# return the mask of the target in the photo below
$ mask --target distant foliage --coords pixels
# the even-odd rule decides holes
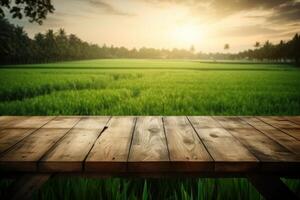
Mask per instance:
[[[236,57],[241,59],[246,58],[252,60],[259,60],[261,61],[266,60],[280,62],[294,62],[298,64],[299,66],[300,56],[300,37],[297,33],[291,40],[287,41],[286,42],[282,40],[277,44],[273,44],[268,41],[266,41],[261,47],[260,43],[256,42],[254,46],[256,49],[252,50],[252,49],[238,53]]]
[[[166,49],[142,48],[138,49],[128,49],[124,47],[117,47],[111,46],[109,47],[105,45],[101,46],[83,41],[74,34],[68,34],[62,29],[56,32],[49,30],[45,34],[40,33],[36,34],[33,39],[29,38],[27,34],[22,27],[15,26],[11,24],[5,19],[0,17],[0,64],[37,63],[43,63],[60,61],[89,59],[108,58],[143,58],[166,59],[205,59],[224,60],[228,59],[235,60],[242,60],[244,59],[260,61],[283,62],[294,62],[299,64],[300,58],[300,37],[297,33],[292,40],[286,42],[282,41],[279,44],[275,45],[267,41],[264,45],[260,45],[257,41],[254,46],[254,50],[250,49],[236,54],[224,53],[195,53],[195,48],[192,46],[189,50],[183,49],[174,49],[170,50]],[[223,47],[227,50],[229,49],[229,44],[227,44]]]

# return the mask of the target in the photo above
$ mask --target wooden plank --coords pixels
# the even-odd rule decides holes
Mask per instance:
[[[283,146],[296,154],[300,154],[300,142],[296,139],[285,133],[261,121],[254,117],[241,117],[241,119],[247,122],[253,126],[255,128],[269,137],[277,142]]]
[[[167,144],[162,121],[162,117],[139,117],[136,123],[136,127],[133,135],[132,144],[130,150],[128,162],[128,167],[129,171],[136,172],[157,172],[166,171],[170,170],[170,165]]]
[[[78,172],[82,171],[83,166],[83,162],[89,152],[97,139],[106,125],[110,117],[99,117],[95,119],[90,118],[86,119],[80,120],[76,126],[61,140],[40,160],[39,165],[39,170],[43,172]],[[76,128],[78,127],[86,127],[90,129],[82,128]],[[94,126],[90,126],[91,123]]]
[[[26,119],[30,117],[26,116],[0,116],[0,128],[11,128],[11,126],[15,124],[20,122],[21,121]]]
[[[300,129],[298,128],[299,129],[295,128],[285,128],[287,129],[283,129],[281,130],[295,138],[299,141],[300,139]]]
[[[38,130],[22,141],[16,145],[10,150],[0,157],[0,169],[10,171],[28,171],[32,172],[37,170],[37,161],[47,152],[49,148],[53,145],[65,134],[70,130],[68,129],[47,129],[43,128]]]
[[[293,128],[300,129],[300,125],[294,123],[282,117],[258,117],[258,118],[266,123],[279,129],[284,129],[288,128],[286,129]]]
[[[0,131],[0,153],[4,152],[5,151],[11,147],[15,144],[23,139],[37,129],[4,129]]]
[[[194,127],[203,128],[222,128],[222,126],[215,120],[211,117],[209,116],[191,116],[189,117],[188,117],[190,121],[193,121],[193,123],[192,123]]]
[[[136,119],[135,117],[113,117],[109,122],[106,129],[96,141],[85,162],[85,171],[92,172],[125,172],[127,169],[127,162],[132,136],[134,130]]]
[[[43,128],[71,128],[79,121],[81,117],[75,116],[61,116],[57,117],[45,125]]]
[[[222,127],[227,128],[251,128],[251,127],[248,123],[243,121],[237,117],[227,117],[217,116],[212,117],[219,122],[222,126]]]
[[[102,130],[104,128],[108,121],[110,117],[106,116],[90,116],[86,117],[82,117],[80,121],[76,124],[74,128],[87,129],[95,129]]]
[[[215,171],[222,172],[241,172],[250,171],[256,169],[258,165],[258,161],[254,155],[235,138],[227,131],[223,128],[218,128],[220,127],[213,128],[213,126],[207,126],[207,124],[218,124],[214,119],[210,117],[205,117],[207,118],[192,116],[194,117],[188,117],[195,129],[201,139],[215,162]]]
[[[49,122],[51,120],[55,118],[54,116],[32,116],[25,119],[26,120],[21,120],[21,121],[15,124],[10,126],[12,128],[39,128],[43,126]]]
[[[283,117],[258,117],[259,119],[272,126],[278,129],[297,139],[298,140],[300,140],[300,125],[294,123],[288,120]]]
[[[252,128],[253,129],[227,129],[233,135],[251,151],[261,162],[262,170],[272,171],[289,170],[298,170],[300,166],[300,160],[298,156],[271,139],[256,129]]]
[[[189,122],[187,118],[182,116],[178,117],[163,117],[163,120],[168,144],[171,163],[171,169],[175,171],[190,172],[195,172],[212,171],[214,166],[213,165],[213,161],[206,149]]]
[[[290,121],[299,125],[300,125],[300,116],[285,116],[284,118]]]
[[[240,117],[240,119],[246,122],[252,126],[258,129],[267,130],[274,130],[275,128],[266,123],[259,119],[255,117],[251,117],[249,116],[247,117]]]

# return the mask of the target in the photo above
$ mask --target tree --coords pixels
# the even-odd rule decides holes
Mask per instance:
[[[254,45],[255,48],[259,48],[260,47],[260,43],[258,42],[257,41]]]
[[[14,19],[15,18],[22,19],[24,16],[28,18],[30,22],[37,22],[38,24],[42,24],[43,20],[46,19],[47,14],[49,13],[53,13],[54,9],[53,5],[51,4],[51,0],[0,0],[0,17],[4,17],[6,15],[5,14],[4,10],[7,9]]]
[[[29,38],[27,34],[22,27],[16,26],[10,23],[5,19],[0,16],[0,64],[36,63],[47,62],[70,60],[109,58],[157,58],[180,59],[251,59],[255,59],[280,62],[293,62],[299,65],[300,63],[300,37],[297,33],[292,39],[285,42],[281,41],[277,44],[272,44],[268,41],[265,42],[263,46],[258,45],[254,45],[255,48],[244,51],[237,54],[225,53],[194,53],[192,47],[189,49],[176,49],[170,50],[166,49],[144,48],[130,50],[124,47],[107,46],[103,44],[102,48],[95,44],[91,44],[83,41],[80,38],[73,34],[68,35],[62,28],[57,31],[49,30],[44,33],[39,33],[35,35],[33,39]],[[229,44],[224,44],[224,50],[230,49]]]
[[[230,45],[229,44],[225,44],[224,46],[224,50],[229,50],[230,49]]]
[[[292,58],[299,67],[300,65],[300,36],[297,34],[295,34],[295,35],[291,41],[291,50]]]

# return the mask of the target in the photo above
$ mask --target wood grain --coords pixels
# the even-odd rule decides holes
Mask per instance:
[[[300,125],[294,123],[282,117],[275,117],[271,116],[273,117],[258,117],[258,118],[266,123],[279,129],[291,129],[289,128],[296,129],[294,128],[299,129],[300,129]]]
[[[283,117],[257,117],[261,120],[277,129],[282,131],[295,138],[298,140],[300,140],[300,125],[296,124],[297,123],[292,122],[287,119]]]
[[[61,116],[57,117],[45,125],[43,128],[71,128],[79,121],[81,117],[73,116]]]
[[[209,116],[190,116],[188,117],[190,121],[192,121],[193,126],[199,128],[222,128],[222,126],[215,120],[211,117]]]
[[[40,170],[48,173],[63,172],[93,172],[105,175],[114,174],[184,174],[223,173],[260,172],[292,174],[298,173],[300,166],[300,129],[297,123],[298,117],[220,117],[198,116],[186,117],[182,116],[170,117],[117,117],[85,116],[81,117],[71,116],[49,117],[35,116],[29,117],[1,116],[0,121],[0,170],[4,172],[37,172],[39,166]]]
[[[10,125],[10,128],[39,128],[43,126],[49,122],[51,120],[55,118],[54,116],[33,116],[26,118],[23,120],[12,125]]]
[[[254,117],[242,117],[241,119],[247,122],[252,125],[252,126],[272,139],[283,146],[296,154],[300,154],[300,142],[296,139],[285,133],[269,125],[268,125]]]
[[[20,141],[37,129],[4,129],[0,131],[0,153],[1,153],[7,150],[18,142]]]
[[[125,172],[127,169],[127,160],[133,133],[135,125],[136,119],[135,117],[113,117],[109,122],[106,129],[96,141],[85,162],[85,171],[90,172]]]
[[[254,155],[244,146],[235,138],[228,132],[223,128],[215,127],[211,126],[210,125],[208,129],[206,124],[218,124],[215,120],[210,117],[206,117],[206,119],[202,117],[189,117],[190,120],[196,131],[206,147],[215,162],[215,170],[219,172],[242,172],[254,170],[258,167],[258,161]]]
[[[285,116],[284,118],[290,121],[299,125],[300,125],[300,116]]]
[[[69,129],[45,129],[43,128],[38,130],[22,141],[16,145],[9,151],[0,157],[0,169],[10,171],[28,171],[32,172],[37,170],[37,161],[46,153],[48,149],[58,141]]]
[[[281,145],[268,137],[266,135],[255,129],[229,129],[229,132],[237,138],[261,161],[261,165],[263,170],[274,171],[282,170],[284,169],[295,170],[299,169],[300,165],[300,160],[298,156]]]
[[[83,162],[86,156],[90,150],[92,146],[100,134],[101,130],[95,129],[82,129],[74,128],[61,140],[59,142],[56,146],[47,153],[39,163],[39,170],[42,172],[78,172],[82,171]]]
[[[251,128],[251,127],[248,123],[243,121],[238,117],[228,117],[214,116],[213,118],[219,122],[222,126],[222,127],[227,128]]]
[[[169,150],[171,163],[172,167],[172,170],[179,171],[188,171],[192,172],[209,171],[213,170],[213,161],[209,154],[200,140],[186,117],[180,116],[176,117],[163,117],[163,121],[164,123]]]
[[[280,129],[291,136],[295,138],[299,141],[300,139],[300,128],[287,128],[283,129]]]
[[[110,117],[106,116],[89,116],[87,117],[82,117],[80,121],[76,124],[74,128],[87,129],[95,129],[102,130],[106,125]]]
[[[128,165],[129,171],[149,172],[164,171],[168,171],[170,166],[168,152],[164,130],[162,121],[162,117],[139,117],[137,120],[132,142],[131,148],[128,161]]]
[[[77,117],[73,117],[69,118],[63,118],[51,126],[59,126],[63,123],[67,123],[67,127],[73,126],[73,127],[64,138],[63,138],[51,149],[47,153],[39,162],[39,170],[45,172],[79,172],[83,170],[83,162],[89,152],[94,144],[96,140],[100,135],[104,129],[110,117],[82,117],[78,122]],[[76,123],[74,126],[74,122]]]
[[[23,120],[30,118],[27,116],[0,116],[0,128],[12,128],[12,125],[14,125],[22,121]]]
[[[246,122],[252,126],[253,127],[258,128],[256,129],[269,130],[274,130],[275,128],[259,119],[255,117],[251,117],[250,116],[246,117],[240,117],[240,119]]]

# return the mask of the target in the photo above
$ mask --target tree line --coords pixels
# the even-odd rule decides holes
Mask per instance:
[[[100,46],[96,44],[91,44],[80,39],[74,34],[67,34],[62,28],[56,32],[49,30],[44,34],[40,33],[36,34],[33,38],[29,38],[27,34],[22,27],[13,25],[5,19],[0,17],[0,64],[36,63],[43,63],[60,61],[89,59],[110,58],[140,58],[163,59],[209,59],[218,60],[235,59],[239,60],[243,59],[263,61],[282,62],[294,62],[298,64],[300,60],[300,36],[297,34],[290,40],[286,42],[282,41],[278,44],[272,44],[268,41],[261,46],[257,41],[254,48],[236,54],[222,53],[206,53],[196,52],[193,46],[189,49],[158,49],[152,48],[128,49],[124,47],[105,46],[107,45]],[[225,44],[224,48],[228,49],[230,44]]]
[[[255,43],[254,46],[255,49],[250,49],[239,53],[235,56],[237,59],[241,59],[246,58],[252,60],[257,60],[262,61],[264,60],[276,62],[293,62],[299,65],[300,59],[300,37],[297,33],[291,40],[287,41],[286,42],[282,40],[277,44],[273,44],[268,41],[267,41],[262,45],[258,42]]]

